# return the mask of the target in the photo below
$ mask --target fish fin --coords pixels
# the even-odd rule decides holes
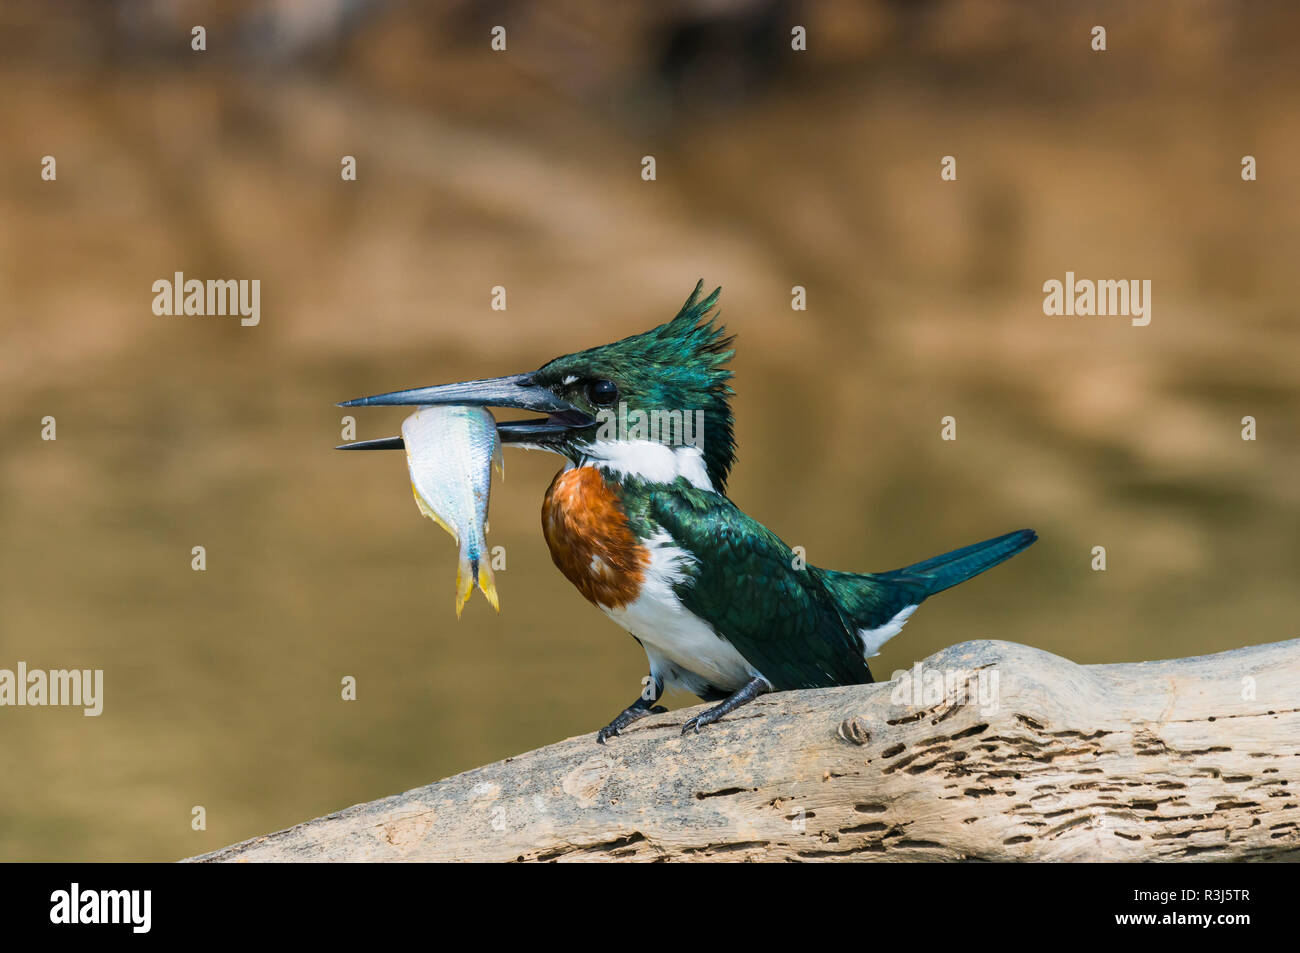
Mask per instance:
[[[494,609],[498,612],[500,611],[499,600],[491,567],[488,560],[482,559],[478,561],[477,574],[477,585]]]
[[[504,458],[503,449],[498,430],[495,425],[495,420],[493,420],[491,430],[493,443],[492,462],[495,466],[500,476],[504,479]]]
[[[450,526],[426,503],[413,483],[412,484],[412,491],[418,507],[421,513],[432,520],[441,527],[455,539],[459,542],[459,534]]]

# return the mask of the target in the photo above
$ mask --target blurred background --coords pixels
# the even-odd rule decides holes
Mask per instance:
[[[1009,638],[1091,664],[1190,655],[1294,637],[1300,549],[1296,387],[1300,182],[1300,10],[1286,2],[1023,3],[988,0],[580,2],[14,2],[0,7],[0,389],[0,668],[104,668],[105,709],[0,709],[0,859],[175,860],[603,726],[637,691],[644,653],[554,570],[540,533],[538,507],[559,459],[512,451],[494,491],[490,543],[506,547],[499,616],[478,596],[454,619],[454,543],[415,510],[401,454],[339,455],[342,399],[403,387],[527,370],[558,354],[637,332],[672,316],[698,278],[723,287],[722,318],[740,336],[735,378],[740,454],[730,496],[820,566],[883,571],[1025,525],[1042,540],[1016,560],[928,604],[872,664],[879,679],[959,640]],[[1042,283],[1070,271],[1088,278],[1151,278],[1153,319],[1044,317]],[[260,278],[262,321],[153,315],[151,283],[179,270],[191,278]],[[359,439],[397,433],[402,409],[358,411]],[[1240,180],[1244,154],[1258,157],[1259,182]],[[791,26],[807,27],[807,52],[790,52]],[[357,156],[357,182],[340,180],[341,156]],[[957,157],[958,181],[940,182],[942,156]],[[1107,27],[1108,51],[1091,52],[1092,25]],[[807,287],[808,311],[790,310],[791,286]],[[958,440],[938,439],[943,415],[958,418]],[[1258,441],[1240,439],[1242,416],[1258,418]],[[43,416],[57,417],[57,442],[39,439]],[[207,28],[207,52],[190,50],[193,25]],[[1107,547],[1108,572],[1089,570],[1096,545]],[[57,157],[57,182],[39,178],[45,154]],[[644,154],[656,156],[658,181],[640,179]],[[494,285],[507,287],[507,311],[489,309]],[[207,572],[191,571],[193,546],[207,547]],[[339,700],[345,675],[357,677],[358,700]],[[507,27],[507,52],[488,46],[496,24]],[[207,831],[190,830],[193,806],[206,807]]]

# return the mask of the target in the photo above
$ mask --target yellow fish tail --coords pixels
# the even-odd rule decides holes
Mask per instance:
[[[462,611],[471,594],[475,576],[475,572],[465,554],[462,553],[458,566],[456,582],[456,613],[458,620],[461,616]]]
[[[456,611],[459,619],[476,583],[494,609],[500,612],[499,599],[495,585],[494,576],[488,561],[483,558],[472,558],[466,553],[462,553],[458,566],[457,576]]]
[[[500,612],[499,600],[495,585],[493,572],[487,560],[480,560],[478,568],[477,583],[478,587],[482,592],[496,611]]]

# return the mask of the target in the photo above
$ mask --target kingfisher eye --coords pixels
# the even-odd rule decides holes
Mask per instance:
[[[612,381],[604,379],[594,381],[588,385],[588,394],[593,403],[597,405],[608,405],[614,403],[619,395],[617,386]]]

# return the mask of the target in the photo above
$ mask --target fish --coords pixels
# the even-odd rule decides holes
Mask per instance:
[[[492,465],[504,476],[502,448],[493,415],[481,407],[451,405],[421,408],[403,422],[402,431],[413,493],[420,512],[442,526],[460,544],[456,586],[456,614],[459,619],[476,583],[495,610],[500,610],[493,572],[487,554],[486,536]]]

